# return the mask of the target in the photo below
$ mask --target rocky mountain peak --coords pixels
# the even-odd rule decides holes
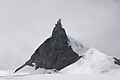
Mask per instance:
[[[22,68],[27,65],[31,66],[35,66],[35,69],[42,68],[49,69],[53,69],[60,70],[69,65],[75,62],[80,58],[78,54],[72,50],[71,46],[67,43],[69,43],[69,40],[66,34],[65,29],[62,27],[61,20],[60,18],[55,25],[54,30],[53,28],[52,36],[44,41],[36,50],[29,60],[28,61],[27,60],[25,64],[17,69],[16,69],[15,73],[16,72]],[[35,65],[32,64],[34,63]]]
[[[61,20],[60,18],[57,22],[57,23],[56,25],[55,23],[56,27],[62,27]]]
[[[57,22],[57,24],[55,24],[55,26],[52,32],[52,40],[58,41],[56,42],[59,43],[57,42],[61,43],[66,44],[67,46],[68,42],[69,41],[64,28],[62,28],[61,20],[60,18]]]

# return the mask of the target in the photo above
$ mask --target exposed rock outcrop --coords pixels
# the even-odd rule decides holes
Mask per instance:
[[[114,57],[113,57],[115,61],[113,62],[116,64],[120,66],[120,59],[118,59]]]

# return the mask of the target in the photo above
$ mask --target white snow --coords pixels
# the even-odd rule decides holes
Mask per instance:
[[[12,71],[2,71],[1,69],[0,74],[0,76],[6,76],[12,73],[10,72]]]
[[[60,71],[61,74],[120,74],[120,67],[118,65],[114,64],[114,61],[113,57],[108,56],[102,53],[96,49],[94,48],[90,48],[87,52],[82,55],[83,57],[81,59],[74,63],[68,66]]]
[[[71,47],[72,48],[74,52],[76,52],[79,56],[85,53],[88,49],[89,48],[86,48],[80,43],[76,40],[69,36],[68,35],[69,42],[68,42]]]
[[[14,75],[12,76],[8,76],[0,77],[0,80],[119,80],[120,79],[120,75],[78,75],[64,74],[66,75],[62,74],[64,75],[58,74],[51,74],[47,75],[37,74],[35,75],[23,75],[21,76],[17,75],[19,76]]]
[[[58,72],[54,69],[47,69],[49,70],[42,68],[38,68],[40,69],[35,70],[35,65],[34,67],[26,65],[25,67],[24,67],[16,73],[13,75],[22,75],[26,74],[24,75],[37,74],[56,74]]]

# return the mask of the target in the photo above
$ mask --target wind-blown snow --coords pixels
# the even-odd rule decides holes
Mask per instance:
[[[108,56],[102,53],[96,49],[94,48],[90,48],[87,52],[82,55],[83,57],[75,63],[70,65],[71,66],[68,66],[60,71],[60,73],[67,74],[102,74],[100,73],[107,74],[118,74],[116,73],[120,74],[120,67],[118,65],[114,64],[114,60],[113,57]]]

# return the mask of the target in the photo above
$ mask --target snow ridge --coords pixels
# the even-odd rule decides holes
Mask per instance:
[[[120,73],[120,67],[118,65],[114,64],[114,60],[113,57],[105,55],[106,54],[102,53],[96,49],[94,48],[89,48],[89,50],[85,52],[82,56],[80,60],[79,59],[76,63],[69,65],[71,66],[68,66],[60,71],[60,73],[69,74],[113,74],[113,73],[115,74]]]
[[[68,40],[69,47],[70,45],[74,52],[75,52],[80,56],[85,53],[88,49],[89,48],[86,48],[80,43],[76,40],[69,36],[68,35],[69,42]]]

